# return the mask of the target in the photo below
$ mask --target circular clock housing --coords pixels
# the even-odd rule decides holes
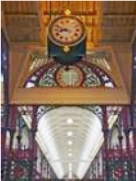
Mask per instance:
[[[78,18],[74,16],[60,16],[58,17],[52,21],[51,22],[49,26],[48,32],[48,36],[52,42],[60,46],[73,46],[81,42],[86,36],[86,31],[84,23]]]
[[[58,83],[61,87],[77,87],[82,85],[84,79],[84,75],[82,71],[79,67],[75,66],[69,66],[67,70],[67,68],[63,66],[64,67],[60,67],[58,71],[56,73],[56,79]]]

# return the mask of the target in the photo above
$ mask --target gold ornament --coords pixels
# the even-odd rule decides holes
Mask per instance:
[[[70,51],[70,50],[69,46],[64,46],[63,49],[64,52],[66,53]]]
[[[64,13],[65,13],[65,15],[69,16],[71,13],[72,12],[68,9],[66,9]]]

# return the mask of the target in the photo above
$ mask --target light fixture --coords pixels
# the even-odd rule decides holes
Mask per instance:
[[[67,136],[73,136],[73,132],[69,131],[67,132]]]
[[[74,143],[71,141],[66,142],[69,144],[67,145],[72,145]]]
[[[72,153],[69,153],[68,156],[71,157],[72,155]]]
[[[74,122],[73,119],[69,118],[68,120],[67,118],[67,124],[72,124]]]

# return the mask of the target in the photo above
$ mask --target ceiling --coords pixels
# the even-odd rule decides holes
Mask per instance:
[[[101,45],[103,43],[114,43],[112,42],[130,43],[132,39],[133,35],[136,30],[136,1],[61,1],[19,1],[2,1],[2,26],[8,37],[11,45],[16,45],[20,44],[27,45],[32,45],[42,47],[46,47],[47,28],[50,21],[58,15],[63,14],[65,9],[70,9],[73,15],[76,15],[83,20],[86,25],[87,31],[87,48],[89,49],[93,47]],[[77,107],[68,107],[64,106],[50,111],[43,115],[39,121],[38,125],[38,129],[36,137],[37,141],[56,173],[60,178],[64,176],[68,177],[71,171],[69,165],[72,165],[72,175],[81,179],[84,175],[90,163],[94,156],[91,152],[95,142],[100,142],[96,147],[96,153],[103,142],[103,137],[101,129],[101,119],[91,111]],[[30,128],[30,122],[31,118],[29,116],[29,122],[25,116],[23,116],[24,119]],[[111,125],[115,120],[115,118],[110,118]],[[68,141],[72,140],[73,142],[69,146]],[[74,120],[69,125],[68,120]],[[90,158],[90,162],[86,161]],[[83,172],[83,166],[85,169]],[[98,136],[100,133],[101,137]]]
[[[73,15],[77,15],[85,22],[87,29],[87,47],[89,48],[93,46],[96,46],[104,42],[130,42],[136,27],[136,2],[134,1],[90,1],[56,1],[58,2],[52,1],[2,1],[2,14],[3,16],[2,21],[4,25],[8,35],[11,43],[18,43],[31,44],[38,45],[44,47],[46,46],[46,42],[47,28],[49,23],[51,19],[53,19],[56,15],[63,14],[65,9],[70,9]]]
[[[43,153],[52,167],[58,178],[62,179],[63,178],[71,178],[69,177],[75,178],[82,179],[84,176],[89,166],[93,160],[100,148],[104,140],[102,129],[102,124],[103,118],[102,107],[98,106],[39,106],[37,114],[38,126],[35,138]],[[117,119],[120,112],[122,108],[118,106],[107,106],[107,116],[109,128],[110,130]],[[31,128],[32,121],[31,116],[32,111],[32,107],[21,106],[18,108],[21,113],[24,120],[29,128]]]
[[[39,143],[43,143],[46,150],[46,155],[48,155],[48,161],[53,164],[56,169],[55,171],[59,178],[63,178],[65,176],[69,177],[69,164],[72,164],[72,175],[77,177],[82,178],[87,170],[89,164],[94,157],[96,153],[92,153],[95,149],[98,151],[100,147],[100,142],[104,141],[103,140],[103,134],[101,130],[102,125],[100,119],[93,113],[87,110],[81,108],[75,107],[63,107],[55,109],[49,112],[45,115],[39,120],[38,127],[37,136],[39,136]],[[97,142],[99,144],[94,144]],[[60,169],[56,168],[60,167]],[[56,163],[56,167],[55,166]]]

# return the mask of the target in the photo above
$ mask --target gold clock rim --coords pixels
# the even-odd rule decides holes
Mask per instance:
[[[76,45],[83,41],[86,37],[87,35],[87,30],[83,21],[82,21],[76,16],[72,15],[66,16],[68,15],[62,15],[60,16],[59,16],[56,18],[50,21],[49,25],[47,29],[47,35],[50,40],[55,44],[59,46],[63,46],[62,47],[66,46],[71,47]],[[51,30],[52,27],[54,22],[55,22],[59,19],[60,19],[62,18],[68,18],[77,19],[75,20],[79,21],[80,25],[82,25],[82,31],[83,29],[82,37],[77,41],[76,41],[73,43],[65,44],[67,43],[61,43],[56,40],[55,41],[55,37],[54,39],[53,37],[50,30]]]

